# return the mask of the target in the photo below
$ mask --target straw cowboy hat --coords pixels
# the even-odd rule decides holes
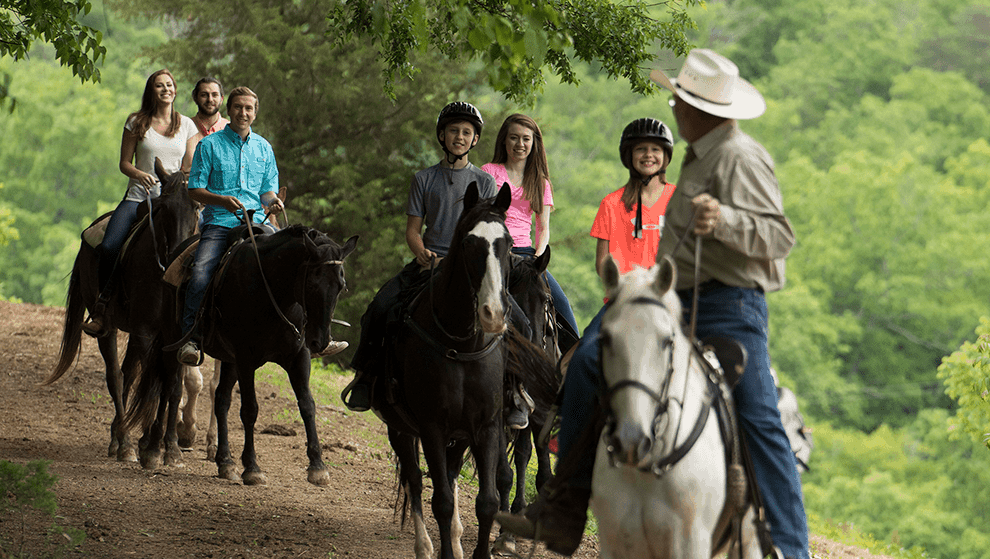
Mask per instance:
[[[766,109],[765,100],[753,85],[740,77],[737,66],[727,58],[709,49],[695,49],[690,51],[676,79],[670,78],[658,70],[654,70],[649,77],[661,86],[673,92],[684,102],[709,114],[730,119],[753,119],[763,114]]]

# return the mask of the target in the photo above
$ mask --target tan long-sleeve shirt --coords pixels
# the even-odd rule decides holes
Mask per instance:
[[[739,129],[737,121],[730,119],[690,145],[695,157],[683,166],[677,187],[667,209],[665,227],[660,246],[660,254],[670,254],[686,229],[692,226],[693,209],[690,200],[704,192],[719,200],[721,216],[713,235],[704,238],[698,282],[716,279],[728,285],[762,289],[767,292],[779,290],[785,282],[785,258],[795,244],[795,235],[790,223],[784,215],[781,195],[770,155],[759,143]],[[673,256],[677,266],[677,289],[691,288],[694,282],[695,236],[691,233]]]

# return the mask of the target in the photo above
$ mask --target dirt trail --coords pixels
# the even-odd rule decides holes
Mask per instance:
[[[262,383],[258,389],[261,405],[258,427],[277,425],[294,429],[294,436],[258,435],[259,462],[269,481],[267,486],[248,487],[216,477],[216,465],[205,460],[205,422],[209,408],[204,397],[199,404],[201,429],[194,449],[184,454],[185,466],[144,472],[136,463],[119,463],[106,457],[112,406],[107,395],[102,364],[95,341],[86,339],[77,365],[52,387],[40,386],[55,365],[64,309],[0,301],[0,459],[21,463],[38,459],[52,460],[51,470],[61,478],[54,487],[58,500],[58,523],[85,531],[86,540],[70,554],[97,557],[206,557],[211,558],[300,557],[389,559],[414,555],[411,523],[402,529],[393,508],[396,498],[394,468],[382,425],[372,414],[354,414],[336,405],[320,406],[318,427],[332,484],[321,488],[306,483],[305,436],[300,424],[286,420],[284,410],[295,410],[295,402]],[[25,532],[26,550],[35,556],[49,556],[53,546],[44,542],[44,528],[51,522],[32,517]],[[816,538],[815,558],[885,558]],[[462,490],[460,506],[465,527],[464,548],[470,554],[476,538],[472,496]],[[232,450],[237,456],[243,440],[235,405],[230,414]],[[19,538],[21,528],[8,518],[0,517],[0,535]],[[597,557],[596,540],[586,537],[576,558]],[[435,543],[439,539],[430,513],[426,520]],[[535,557],[560,557],[542,550]]]

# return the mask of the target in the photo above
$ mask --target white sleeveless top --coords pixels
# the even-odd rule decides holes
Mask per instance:
[[[169,138],[158,133],[150,126],[146,132],[144,139],[137,142],[135,167],[144,172],[155,174],[154,167],[156,157],[161,160],[165,171],[170,174],[180,170],[182,160],[185,154],[187,140],[198,133],[195,123],[188,117],[180,115],[180,129],[173,137]],[[127,193],[125,199],[131,201],[144,201],[146,196],[144,187],[135,179],[131,178],[128,183]],[[152,189],[151,196],[156,197],[160,195],[160,184]],[[129,118],[125,125],[125,129],[133,132],[133,122]]]

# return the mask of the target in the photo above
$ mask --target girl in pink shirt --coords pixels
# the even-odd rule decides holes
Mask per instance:
[[[506,217],[506,225],[514,241],[513,253],[535,257],[541,255],[549,245],[550,233],[549,219],[553,208],[553,198],[542,134],[538,125],[531,117],[517,113],[506,118],[497,136],[492,161],[481,168],[493,176],[497,187],[508,182],[512,196],[512,201]],[[546,276],[556,311],[576,336],[579,332],[571,307],[561,287],[548,270]],[[536,241],[534,249],[532,237],[533,216],[536,216]]]

